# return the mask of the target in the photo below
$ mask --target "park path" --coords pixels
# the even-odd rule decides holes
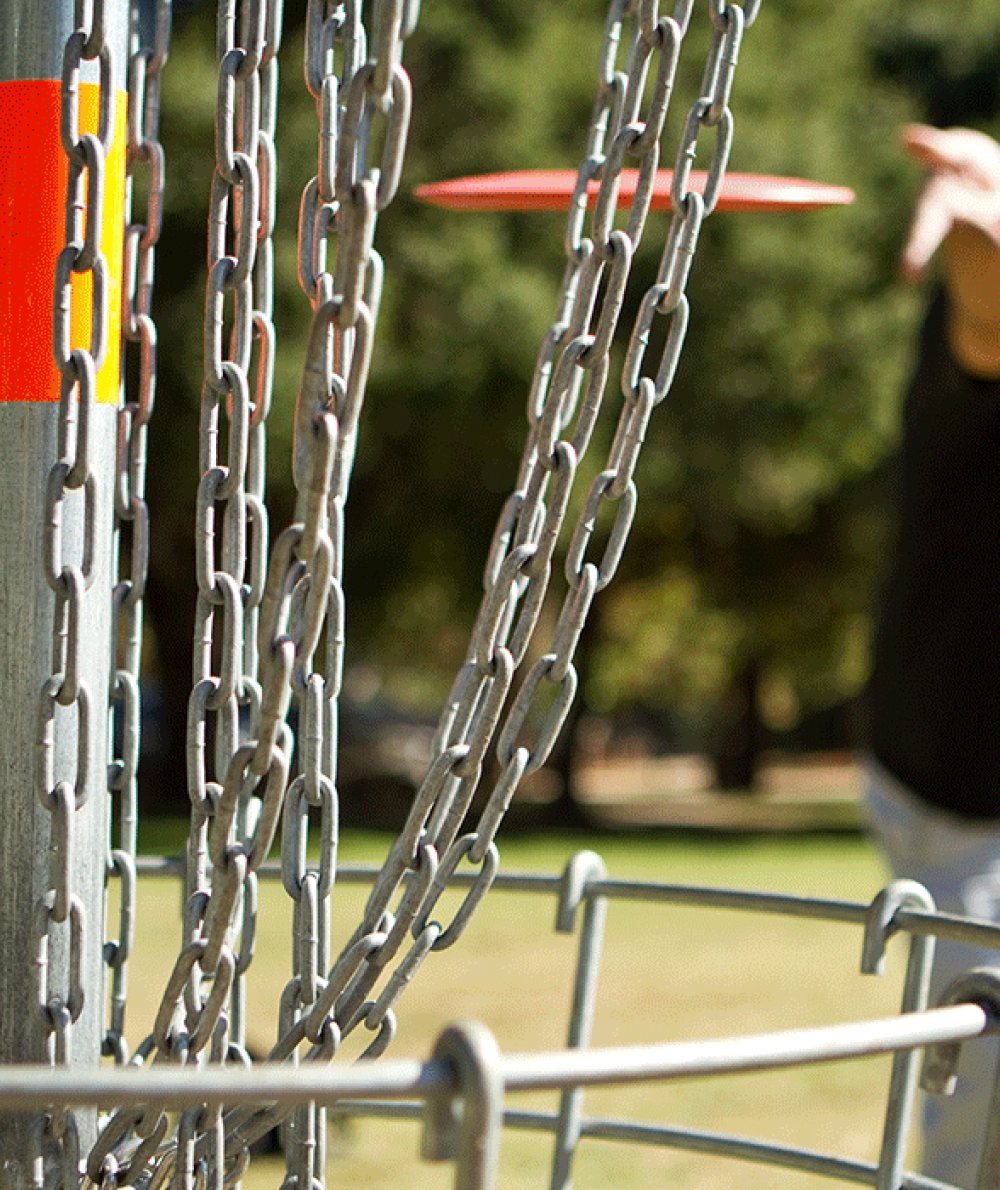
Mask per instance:
[[[596,817],[613,825],[650,827],[655,826],[740,831],[860,830],[861,820],[858,803],[861,778],[857,759],[846,753],[801,756],[773,755],[761,767],[757,790],[749,794],[720,792],[712,788],[710,767],[700,756],[642,757],[590,764],[579,778],[582,797]]]

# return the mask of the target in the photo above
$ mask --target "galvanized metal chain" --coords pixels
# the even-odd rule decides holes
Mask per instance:
[[[438,726],[433,761],[352,938],[330,964],[328,899],[335,876],[337,830],[336,739],[344,628],[342,588],[343,515],[381,288],[382,264],[372,245],[376,220],[397,189],[409,118],[410,92],[400,52],[419,15],[415,0],[381,0],[366,30],[359,1],[310,0],[307,19],[306,78],[320,113],[319,162],[300,209],[299,274],[314,315],[296,414],[293,472],[298,495],[295,523],[277,538],[263,576],[266,525],[251,474],[250,434],[264,418],[246,380],[255,334],[265,361],[271,339],[250,312],[258,228],[270,227],[260,176],[273,177],[273,159],[261,148],[254,80],[271,42],[264,9],[247,1],[240,12],[244,44],[236,45],[226,3],[220,23],[220,85],[207,310],[198,572],[200,596],[189,748],[192,811],[186,941],[140,1061],[157,1050],[179,1061],[241,1053],[229,1040],[229,993],[252,948],[239,906],[254,902],[252,874],[268,851],[282,812],[284,885],[295,902],[295,971],[283,994],[273,1061],[328,1060],[359,1024],[376,1034],[365,1054],[381,1054],[395,1032],[394,1005],[425,957],[456,942],[497,873],[496,832],[522,777],[544,765],[575,695],[574,652],[594,596],[614,578],[637,505],[633,473],[652,410],[669,392],[687,324],[686,281],[702,220],[715,204],[733,134],[729,96],[740,40],[757,7],[710,0],[711,41],[701,95],[688,114],[674,164],[673,215],[656,281],[642,298],[622,377],[623,404],[607,462],[580,501],[566,549],[566,591],[550,645],[514,687],[515,673],[527,660],[579,471],[602,407],[631,261],[645,225],[667,109],[694,0],[680,0],[666,17],[655,0],[611,0],[600,63],[598,93],[566,232],[567,263],[554,322],[542,345],[528,400],[529,435],[515,489],[500,516],[486,568],[483,598],[466,658]],[[115,1136],[131,1131],[140,1142],[126,1173],[131,1182],[153,1163],[155,1184],[184,1151],[188,1177],[225,1133],[225,1162],[240,1164],[250,1143],[282,1115],[246,1107],[210,1123],[189,1121],[184,1143],[160,1148],[162,1115],[119,1114]],[[289,1187],[323,1179],[322,1116],[309,1108],[288,1124]],[[431,919],[463,861],[479,870],[448,925]],[[502,770],[472,831],[460,835],[493,745]],[[713,141],[705,198],[687,188],[702,129]],[[635,199],[616,227],[620,172],[632,161],[640,173]],[[648,376],[645,358],[657,313],[668,319],[661,357]],[[295,779],[285,790],[292,749],[286,718],[294,698],[299,724]],[[320,811],[320,864],[308,863],[309,808]],[[224,302],[232,294],[232,353],[223,356]],[[601,518],[611,523],[600,559],[587,557]],[[210,713],[216,737],[215,780],[210,775],[207,740]],[[219,454],[221,409],[228,414],[226,463]],[[253,710],[250,732],[240,734],[240,700]],[[250,635],[260,639],[259,686],[248,642]],[[587,186],[599,183],[587,236]],[[224,504],[222,549],[216,543],[216,507]],[[326,659],[321,672],[313,660],[325,633]],[[259,629],[247,631],[248,610],[259,607]],[[212,632],[219,608],[224,630]]]
[[[556,321],[545,340],[529,399],[530,433],[516,488],[501,516],[486,569],[485,592],[466,658],[440,721],[431,764],[402,833],[370,897],[364,920],[335,968],[339,988],[335,1011],[347,1025],[383,1029],[394,1003],[427,955],[457,941],[499,867],[494,835],[523,774],[543,765],[575,692],[576,675],[569,661],[583,616],[560,626],[561,655],[549,655],[530,670],[499,734],[500,777],[473,832],[459,836],[511,693],[516,669],[524,661],[550,577],[552,559],[577,469],[595,423],[608,370],[607,358],[635,246],[642,231],[659,154],[659,141],[683,31],[677,20],[651,21],[644,31],[624,3],[614,3],[606,24],[597,97],[569,223],[566,267]],[[620,171],[629,152],[639,161],[642,181],[625,230],[612,230]],[[543,679],[557,691],[533,750],[513,743]],[[449,925],[431,917],[463,861],[479,869]],[[593,177],[601,180],[592,241],[581,238],[588,183]],[[591,371],[574,439],[558,440],[576,408],[584,369]],[[652,54],[660,63],[645,120],[639,113]],[[379,996],[369,1001],[370,990],[405,946],[405,953]],[[616,69],[627,25],[624,69]],[[595,311],[603,281],[603,309]]]
[[[84,901],[72,887],[74,819],[93,792],[89,782],[93,695],[84,673],[87,592],[93,586],[96,549],[97,490],[90,450],[90,420],[97,401],[97,377],[109,348],[109,269],[102,242],[105,169],[114,134],[115,99],[112,49],[106,39],[103,0],[77,0],[63,57],[60,132],[68,167],[64,246],[57,257],[53,313],[53,355],[61,377],[56,460],[47,477],[42,567],[55,599],[51,677],[43,684],[38,707],[36,794],[51,816],[48,890],[36,905],[33,923],[40,1023],[51,1065],[71,1063],[73,1028],[84,1007],[83,973],[87,914]],[[60,1170],[64,1190],[79,1184],[80,1137],[75,1113],[61,1108],[38,1118],[33,1127],[33,1184],[42,1185],[48,1162]],[[80,133],[80,75],[84,61],[99,62],[99,125],[97,133]],[[73,348],[71,331],[74,309],[73,276],[89,278],[92,307],[89,343]],[[48,963],[56,936],[66,940],[68,977],[62,982]],[[57,738],[76,742],[76,757],[70,771],[58,772],[54,756]],[[82,527],[78,546],[70,524],[76,520]]]
[[[672,16],[661,16],[656,2],[631,3],[613,2],[605,30],[597,99],[567,229],[567,262],[556,319],[543,344],[528,400],[530,434],[515,489],[500,518],[486,569],[485,592],[467,656],[439,725],[432,762],[407,821],[369,900],[364,919],[330,972],[325,989],[301,1032],[316,1044],[333,1022],[341,1037],[362,1022],[377,1034],[373,1047],[378,1052],[392,1033],[392,1006],[428,954],[455,943],[497,873],[495,834],[522,777],[544,765],[577,690],[573,654],[594,595],[611,581],[625,545],[637,499],[632,476],[650,411],[668,390],[686,322],[671,334],[655,383],[641,379],[642,345],[648,340],[649,312],[687,311],[683,290],[701,216],[712,206],[725,169],[731,130],[728,95],[745,13],[739,6],[711,5],[713,31],[703,93],[689,115],[675,165],[674,212],[658,283],[643,301],[623,383],[625,402],[607,464],[587,492],[570,537],[565,568],[568,589],[549,649],[532,665],[510,703],[515,671],[524,662],[551,578],[552,561],[578,469],[598,417],[609,372],[609,348],[618,323],[631,261],[644,226],[659,158],[661,132],[694,0],[678,3]],[[698,132],[702,126],[718,128],[705,201],[686,189]],[[483,776],[487,752],[495,739],[501,773],[472,832],[458,835]],[[455,874],[465,861],[479,871],[448,925],[431,919]],[[614,227],[621,170],[632,160],[641,179],[623,227]],[[586,556],[603,505],[611,505],[612,523],[604,553],[597,563]],[[590,180],[600,183],[589,237],[583,236]],[[404,947],[405,952],[378,995],[372,990]]]
[[[140,678],[143,635],[143,602],[149,555],[149,511],[145,500],[146,438],[155,400],[157,330],[152,314],[156,248],[162,225],[164,154],[159,138],[160,76],[168,54],[171,25],[171,0],[158,0],[151,37],[141,26],[138,4],[133,0],[130,12],[126,126],[126,218],[123,275],[123,351],[131,344],[138,357],[133,391],[129,391],[129,370],[125,370],[123,398],[118,414],[118,443],[114,506],[115,522],[114,552],[119,576],[113,592],[112,647],[115,651],[110,688],[111,742],[120,748],[109,760],[108,778],[118,839],[108,859],[108,881],[118,883],[117,938],[106,942],[103,955],[110,972],[110,1012],[102,1049],[120,1065],[129,1059],[124,1035],[127,992],[127,966],[134,934],[136,903],[137,788],[141,707]],[[139,189],[145,194],[145,210],[141,214],[134,209]]]
[[[276,211],[277,160],[275,138],[278,110],[278,53],[282,37],[283,0],[273,0],[263,5],[263,37],[256,74],[260,84],[260,111],[254,140],[245,139],[247,150],[252,148],[260,186],[255,262],[252,271],[252,335],[248,382],[251,398],[244,486],[247,521],[246,548],[246,579],[243,585],[243,661],[239,697],[241,717],[256,722],[262,697],[259,681],[258,627],[266,575],[269,528],[265,500],[266,423],[272,404],[275,344],[274,314],[274,234]],[[257,875],[248,869],[238,909],[241,920],[236,930],[240,940],[230,1006],[230,1058],[245,1063],[246,1027],[245,981],[254,950],[257,902]],[[256,824],[255,813],[261,804],[252,797],[241,797],[236,810],[235,836],[243,841],[252,837]],[[286,729],[283,746],[286,755],[291,753],[291,741]]]
[[[198,600],[195,625],[194,685],[190,702],[188,752],[192,818],[187,857],[188,933],[176,967],[178,982],[164,999],[154,1037],[155,1045],[194,1060],[228,1019],[237,966],[237,941],[251,943],[252,924],[245,940],[236,915],[256,903],[254,871],[266,854],[284,789],[288,758],[278,746],[250,771],[241,730],[241,708],[259,705],[253,633],[245,631],[260,601],[260,554],[266,546],[261,432],[269,404],[272,345],[270,256],[264,259],[263,278],[256,273],[258,242],[273,227],[273,70],[281,29],[281,3],[229,0],[219,5],[217,31],[219,74],[215,145],[216,165],[210,193],[208,279],[205,316],[205,373],[201,400],[200,463],[201,481],[196,511]],[[242,997],[236,996],[239,1030],[236,1048],[242,1045]],[[261,125],[266,72],[269,127]],[[247,830],[255,809],[262,810],[259,819]]]
[[[292,1060],[301,1044],[310,1043],[309,1059],[329,1059],[346,1035],[362,1023],[376,1034],[365,1055],[381,1054],[395,1032],[393,1006],[427,955],[455,943],[494,879],[498,864],[494,837],[522,776],[544,765],[575,695],[576,678],[572,657],[594,595],[611,581],[625,545],[637,499],[633,474],[649,415],[670,388],[686,324],[685,282],[702,217],[712,208],[725,170],[732,130],[728,100],[741,32],[754,11],[711,3],[713,31],[702,93],[689,114],[675,164],[674,213],[657,282],[643,299],[622,381],[625,402],[606,466],[586,493],[567,547],[565,597],[550,648],[527,672],[501,726],[516,669],[524,660],[549,582],[553,557],[578,467],[599,414],[609,370],[608,353],[617,326],[634,249],[642,233],[659,158],[660,137],[693,0],[681,0],[670,17],[660,17],[657,3],[615,0],[606,25],[597,100],[567,232],[567,265],[555,323],[544,341],[529,398],[529,437],[517,485],[500,518],[486,570],[485,593],[467,657],[439,725],[432,762],[406,823],[372,892],[363,921],[323,979],[313,923],[319,916],[315,878],[303,871],[304,841],[299,829],[287,831],[286,886],[299,903],[296,940],[300,969],[283,997],[283,1033],[270,1058]],[[320,236],[313,228],[329,226],[340,208],[321,209],[322,175],[332,156],[321,136],[320,173],[304,197],[299,271],[316,310],[311,351],[332,353],[329,324],[363,309],[363,300],[330,300],[331,287],[318,268]],[[494,738],[502,770],[473,831],[459,837]],[[463,860],[480,870],[448,926],[430,918]],[[699,130],[716,129],[705,199],[687,188]],[[653,312],[672,316],[656,379],[640,375]],[[230,1147],[260,1135],[278,1114],[244,1109],[227,1118]],[[620,173],[630,158],[638,163],[640,183],[623,228],[614,228]],[[598,563],[586,557],[603,504],[614,505],[608,542]],[[359,42],[350,5],[337,11],[337,32],[346,37],[345,57]],[[583,237],[587,183],[600,182],[589,238]],[[299,476],[316,474],[304,464],[305,384],[299,403]],[[339,542],[338,485],[332,484],[331,529]],[[331,109],[331,83],[315,89],[321,112]],[[306,377],[322,395],[320,367],[307,365]],[[626,23],[631,29],[622,70],[617,66]],[[405,951],[378,994],[373,991],[404,947]],[[529,744],[527,728],[533,714],[542,721]],[[351,409],[350,363],[342,391]],[[363,294],[360,268],[354,262],[355,293]],[[652,63],[656,74],[643,109]],[[324,420],[313,415],[311,426],[317,432]]]
[[[302,615],[297,647],[292,686],[300,724],[299,772],[289,789],[284,812],[282,865],[284,887],[294,902],[294,971],[281,999],[278,1042],[271,1059],[297,1062],[306,1021],[315,1019],[330,963],[329,900],[335,877],[338,812],[336,781],[337,709],[342,677],[345,615],[343,588],[344,513],[381,294],[383,265],[373,245],[378,214],[388,206],[397,191],[410,119],[411,87],[401,61],[403,44],[415,27],[419,5],[390,0],[374,4],[366,26],[360,1],[336,5],[314,0],[307,5],[304,75],[320,121],[317,171],[303,191],[299,222],[299,280],[314,312],[309,345],[296,411],[294,478],[299,500],[289,560],[302,574],[286,573],[303,591],[303,607],[313,606],[325,625],[326,647],[322,668],[311,660],[320,633]],[[326,1112],[309,1105],[296,1111],[284,1129],[287,1165],[286,1189],[324,1184]],[[310,1040],[314,1055],[334,1056],[341,1041],[335,1023]],[[310,808],[318,820],[319,864],[308,862]],[[255,1121],[256,1131],[267,1124],[267,1114]],[[277,586],[280,570],[268,577]]]
[[[233,914],[250,874],[247,851],[237,839],[237,820],[254,790],[243,785],[249,775],[240,753],[240,702],[248,700],[256,674],[255,659],[246,670],[244,596],[255,603],[259,594],[247,580],[247,544],[251,523],[247,508],[250,423],[257,410],[251,402],[249,380],[254,332],[254,271],[259,227],[270,220],[261,218],[260,151],[261,66],[264,58],[267,7],[247,2],[240,6],[241,41],[236,41],[236,16],[230,5],[220,5],[218,49],[220,64],[216,136],[216,168],[212,184],[205,332],[206,372],[202,396],[198,577],[199,597],[195,638],[195,685],[192,697],[189,740],[192,835],[187,859],[191,946],[205,948],[194,961],[201,979],[213,979],[212,1008],[218,1013],[226,999],[217,993],[221,963],[235,975],[235,957],[229,945]],[[282,795],[287,759],[280,751],[252,774],[273,784],[272,805]],[[217,1021],[202,1016],[208,1005],[187,994],[189,1023],[207,1045]],[[232,354],[227,359],[224,350],[225,301],[232,295]],[[214,713],[215,782],[209,779],[207,720]],[[228,415],[226,463],[220,463],[221,414]],[[221,505],[223,531],[219,550],[216,509]],[[223,631],[213,640],[213,630],[221,613]],[[265,835],[259,849],[265,854],[270,841]]]
[[[381,291],[382,261],[372,246],[377,218],[396,193],[409,124],[410,82],[401,64],[402,44],[416,26],[418,3],[389,0],[374,5],[369,28],[362,23],[361,3],[334,5],[317,0],[307,10],[305,79],[320,112],[318,172],[305,188],[300,212],[299,275],[314,312],[296,415],[293,475],[298,494],[295,522],[278,537],[271,552],[260,605],[261,687],[250,738],[234,756],[222,793],[212,799],[225,808],[248,777],[267,777],[252,843],[210,854],[213,870],[234,853],[251,871],[265,856],[283,805],[283,882],[295,902],[295,972],[280,1001],[281,1035],[270,1060],[295,1062],[302,1042],[313,1044],[309,1056],[331,1058],[341,1038],[321,999],[329,990],[329,897],[335,876],[338,819],[336,785],[337,706],[343,661],[344,605],[342,588],[343,518]],[[305,1107],[285,1127],[288,1168],[286,1186],[323,1183],[326,1121],[323,1111]],[[248,1143],[272,1127],[280,1113],[235,1109],[226,1119],[226,1161],[239,1162]],[[286,717],[293,699],[298,715],[297,774],[285,793],[284,779],[290,751]],[[309,862],[309,808],[319,810],[319,865]],[[213,889],[201,915],[209,928],[217,895]],[[323,635],[326,645],[322,671],[313,660]],[[306,1027],[318,1022],[322,1038],[307,1037]],[[207,1148],[200,1140],[193,1150],[200,1160]],[[236,900],[223,897],[218,903],[228,909]]]
[[[336,716],[343,646],[342,521],[380,291],[381,263],[372,246],[376,217],[396,191],[409,119],[410,83],[400,64],[401,43],[416,23],[416,3],[375,5],[370,56],[358,5],[310,7],[306,73],[321,114],[320,163],[303,201],[299,264],[315,313],[296,419],[295,481],[300,494],[296,522],[277,539],[264,576],[263,419],[270,394],[270,301],[256,300],[249,320],[257,240],[270,236],[273,175],[273,119],[257,113],[257,85],[248,63],[269,67],[277,47],[278,7],[244,4],[239,27],[250,39],[233,45],[233,16],[224,5],[220,19],[220,83],[216,125],[217,162],[210,219],[210,273],[206,311],[206,375],[202,407],[202,482],[199,500],[199,607],[189,739],[189,782],[193,808],[189,847],[187,940],[166,991],[152,1036],[139,1048],[138,1061],[159,1050],[178,1060],[195,1060],[218,1029],[226,1027],[230,988],[253,948],[245,907],[254,904],[253,873],[268,853],[283,805],[286,818],[286,885],[296,889],[297,972],[282,1008],[296,1017],[311,1007],[329,958],[327,902],[334,872],[337,823],[335,782]],[[291,1132],[289,1180],[322,1178],[324,1122],[318,1113],[300,1113]],[[126,1177],[133,1181],[142,1162],[157,1161],[160,1120],[155,1111],[135,1119],[135,1112],[119,1114],[101,1147],[107,1154],[128,1131],[150,1138],[132,1157]],[[305,868],[308,807],[321,807],[321,867]],[[285,722],[293,696],[299,713],[299,773],[285,795],[292,740]],[[260,341],[256,404],[250,404],[245,378],[254,333]],[[223,301],[233,292],[231,358],[223,358]],[[219,408],[228,411],[227,463],[218,462]],[[215,781],[209,777],[208,714],[215,715]],[[313,658],[323,632],[327,640],[325,673],[314,671]],[[240,737],[239,701],[251,705],[252,730]],[[215,505],[225,503],[222,551],[216,546]],[[240,955],[232,953],[240,905],[244,911]],[[191,1161],[205,1159],[207,1134],[191,1146]],[[260,685],[250,638],[260,635]],[[222,607],[223,630],[216,640],[212,628],[217,607]],[[228,1158],[239,1162],[244,1141],[229,1144]],[[369,163],[375,142],[384,145],[377,167]],[[274,78],[261,111],[273,110]],[[343,44],[341,74],[335,72],[336,45]],[[336,265],[327,268],[328,249],[335,238]],[[233,197],[233,225],[227,223],[229,190]],[[237,1041],[224,1054],[244,1056]],[[171,1144],[169,1161],[180,1159],[180,1148]],[[259,608],[259,631],[247,611]]]
[[[265,419],[270,406],[273,365],[273,260],[270,238],[274,223],[276,60],[281,28],[281,4],[244,0],[239,6],[224,0],[218,14],[219,97],[216,114],[216,163],[210,197],[208,279],[205,316],[205,371],[202,389],[196,571],[199,590],[194,638],[194,683],[189,706],[188,766],[192,819],[187,852],[185,921],[181,950],[163,996],[152,1034],[140,1045],[135,1061],[147,1061],[155,1051],[173,1062],[244,1061],[245,1023],[241,980],[252,953],[256,897],[255,870],[269,849],[284,791],[289,749],[273,745],[262,768],[254,766],[255,746],[242,746],[241,713],[261,707],[257,678],[256,623],[262,592],[268,526],[263,504]],[[156,1108],[122,1108],[111,1119],[88,1158],[88,1177],[134,1180],[162,1151],[168,1118]],[[182,1163],[175,1176],[194,1179],[192,1136],[217,1134],[217,1118],[197,1115],[183,1118],[184,1143],[168,1146],[169,1164]],[[162,67],[170,4],[160,4],[156,45],[147,65]],[[153,163],[154,183],[162,157],[137,139],[136,154]],[[126,1172],[118,1170],[123,1141],[133,1148]],[[139,261],[140,287],[152,274],[148,256],[145,271]],[[156,101],[147,76],[148,120]],[[141,335],[149,326],[136,318]]]
[[[529,398],[529,437],[516,488],[499,521],[486,570],[485,593],[468,654],[440,723],[432,762],[406,823],[370,896],[364,919],[324,979],[309,925],[316,917],[314,882],[301,871],[304,844],[298,831],[287,831],[286,888],[304,904],[297,939],[302,970],[286,991],[282,1015],[285,1030],[271,1058],[287,1061],[308,1041],[312,1060],[331,1057],[346,1035],[362,1023],[376,1034],[365,1055],[384,1051],[394,1032],[393,1006],[427,955],[455,943],[492,882],[499,864],[494,837],[522,776],[544,765],[577,689],[572,657],[594,595],[611,581],[624,548],[637,501],[633,473],[651,410],[669,391],[686,325],[685,281],[702,219],[714,204],[726,165],[732,129],[728,100],[740,37],[754,10],[711,3],[712,37],[701,95],[689,114],[675,164],[674,213],[657,282],[643,298],[622,381],[624,403],[607,463],[585,496],[568,544],[565,572],[568,589],[549,649],[527,672],[504,717],[516,669],[524,661],[549,583],[552,562],[577,472],[599,414],[609,371],[609,350],[617,325],[634,250],[646,221],[664,119],[694,0],[683,0],[669,17],[661,17],[656,3],[613,3],[605,31],[598,96],[566,236],[567,266],[555,321],[543,344]],[[308,188],[303,204],[307,232],[300,240],[300,268],[307,292],[321,292],[314,227],[330,223],[334,211],[312,215],[318,200]],[[463,860],[480,869],[448,926],[430,918]],[[473,831],[459,837],[494,739],[502,770]],[[716,130],[705,199],[687,186],[701,128]],[[655,379],[641,376],[653,313],[669,315],[671,324]],[[630,159],[638,164],[640,182],[623,228],[613,227],[621,172]],[[273,1121],[275,1113],[233,1112],[226,1126],[250,1140]],[[612,505],[608,542],[598,563],[587,559],[588,549],[603,505]],[[584,237],[587,183],[600,182],[589,238]],[[349,48],[357,43],[349,5],[344,8]],[[404,947],[405,951],[378,994],[373,991]],[[530,744],[528,726],[533,715],[541,721]],[[335,485],[332,524],[339,536]],[[617,67],[623,41],[626,47],[623,68]]]

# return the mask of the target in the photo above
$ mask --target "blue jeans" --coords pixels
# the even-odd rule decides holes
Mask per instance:
[[[896,878],[911,878],[926,886],[940,911],[1000,922],[1000,821],[972,821],[953,816],[925,804],[876,762],[869,763],[862,802],[872,833]],[[926,1095],[923,1124],[923,1173],[967,1190],[974,1188],[992,1093],[998,1053],[996,1037],[963,1043],[955,1092],[952,1096]],[[951,980],[973,966],[1000,966],[1000,952],[941,939],[937,940],[931,990],[932,1005]]]

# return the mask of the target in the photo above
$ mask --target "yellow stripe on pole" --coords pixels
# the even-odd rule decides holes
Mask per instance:
[[[61,377],[53,358],[53,298],[57,257],[65,245],[65,209],[68,163],[60,138],[61,86],[59,80],[19,80],[0,82],[0,401],[58,401]],[[107,357],[97,377],[97,401],[113,404],[119,399],[121,295],[125,184],[125,94],[116,96],[114,141],[106,163],[102,247],[110,274]],[[90,277],[87,273],[72,276],[71,348],[90,347],[92,302]],[[99,85],[80,83],[79,126],[81,133],[98,130]]]

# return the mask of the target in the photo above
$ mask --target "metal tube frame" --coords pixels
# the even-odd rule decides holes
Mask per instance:
[[[869,904],[741,890],[608,879],[600,856],[585,851],[572,858],[561,876],[500,872],[494,890],[547,895],[557,899],[556,930],[579,934],[566,1050],[494,1057],[478,1025],[467,1039],[441,1042],[429,1062],[383,1062],[374,1067],[321,1071],[222,1071],[196,1083],[204,1095],[258,1102],[268,1098],[329,1103],[338,1114],[425,1121],[424,1155],[433,1160],[460,1160],[455,1182],[465,1190],[490,1190],[496,1140],[482,1132],[458,1134],[458,1104],[467,1093],[476,1096],[470,1118],[517,1130],[551,1133],[555,1139],[550,1183],[564,1190],[579,1142],[597,1140],[655,1145],[801,1171],[860,1185],[892,1185],[903,1190],[950,1190],[942,1183],[902,1168],[921,1047],[926,1047],[945,1078],[961,1042],[995,1031],[1000,1017],[1000,974],[981,971],[951,987],[938,1008],[927,1007],[927,976],[936,935],[1000,948],[1000,927],[937,912],[924,888],[906,880],[892,883]],[[608,903],[629,900],[753,912],[854,925],[862,929],[861,972],[881,974],[885,946],[894,934],[909,935],[899,1017],[753,1036],[598,1050],[589,1049]],[[698,1077],[865,1057],[890,1052],[894,1055],[879,1159],[875,1163],[710,1131],[583,1115],[584,1087]],[[542,1089],[560,1090],[557,1112],[498,1110],[497,1096]],[[164,1071],[164,1082],[143,1083],[143,1095],[167,1095],[169,1106],[180,1106],[190,1094],[182,1071]],[[145,857],[137,865],[146,876],[179,876],[181,864],[165,857]],[[1000,1152],[1000,1128],[994,1127],[986,1140],[982,1177],[990,1185]],[[338,871],[339,884],[368,884],[379,874],[372,866],[346,866]],[[263,879],[280,879],[280,866],[269,862],[259,870]],[[111,1076],[100,1088],[106,1097],[114,1094]],[[10,1092],[0,1079],[0,1107]],[[464,874],[455,883],[470,884],[474,875]],[[492,1074],[476,1064],[496,1062]],[[450,1061],[457,1045],[461,1063]]]

